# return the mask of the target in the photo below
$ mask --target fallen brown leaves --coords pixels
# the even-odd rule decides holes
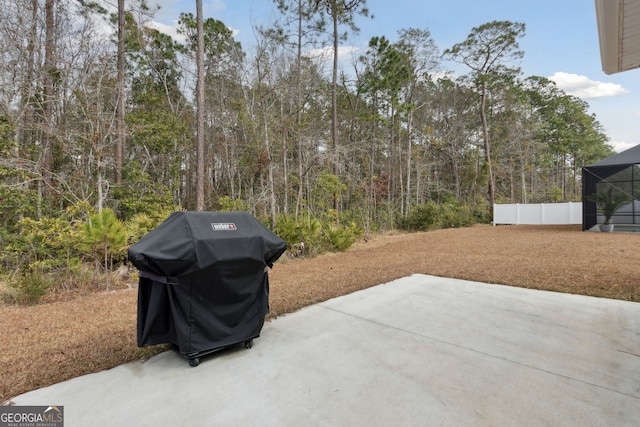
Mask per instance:
[[[640,302],[640,264],[637,257],[640,235],[621,233],[601,233],[581,232],[579,226],[479,226],[465,229],[438,230],[424,233],[377,236],[357,244],[345,253],[324,255],[313,259],[281,259],[270,273],[270,318],[297,310],[305,306],[412,274],[420,273],[492,283]],[[164,348],[140,349],[136,348],[136,327],[137,293],[135,288],[107,293],[98,293],[69,300],[28,307],[0,306],[0,367],[0,402],[18,394],[81,375],[113,367],[129,361],[146,357]]]

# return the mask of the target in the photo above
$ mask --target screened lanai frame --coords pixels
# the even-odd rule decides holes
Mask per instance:
[[[637,0],[595,0],[595,5],[602,69],[607,75],[640,68],[640,8]],[[622,191],[633,197],[633,201],[616,212],[612,218],[613,224],[640,224],[639,211],[640,179],[640,145],[583,168],[583,230],[587,230],[603,220],[602,216],[597,215],[595,203],[585,201],[588,195],[611,186],[616,191]]]
[[[610,220],[614,224],[631,224],[640,226],[640,145],[593,164],[585,167],[582,174],[583,186],[583,230],[590,230],[594,225],[604,223],[604,216],[597,212],[595,203],[586,200],[591,194],[611,188],[614,193],[618,192],[626,194],[633,200],[616,211]]]

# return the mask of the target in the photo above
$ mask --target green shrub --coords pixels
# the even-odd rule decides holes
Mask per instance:
[[[473,208],[471,213],[473,218],[473,223],[490,224],[492,221],[492,214],[487,205],[481,205]]]
[[[141,163],[137,161],[130,161],[123,167],[123,183],[113,187],[113,200],[117,201],[117,212],[126,218],[131,217],[138,213],[145,213],[153,217],[156,212],[170,210],[174,205],[172,189],[165,184],[152,177],[149,173],[145,171]]]
[[[348,226],[336,225],[330,225],[325,230],[325,235],[331,250],[344,251],[348,249],[362,234],[362,229],[354,223]]]
[[[6,303],[15,304],[19,302],[20,298],[20,291],[16,287],[12,286],[8,280],[0,277],[0,300]]]
[[[162,222],[170,216],[176,209],[170,210],[162,210],[153,214],[143,213],[139,213],[135,215],[125,223],[127,238],[127,244],[131,245],[137,242],[141,238],[157,227]]]
[[[45,295],[48,289],[54,285],[53,278],[48,274],[38,271],[33,271],[26,274],[15,276],[13,280],[9,282],[9,287],[13,288],[16,292],[4,294],[5,300],[10,294],[14,302],[20,304],[34,304],[38,302],[41,297]]]
[[[317,219],[301,218],[297,220],[292,216],[280,215],[276,221],[276,226],[274,232],[287,243],[287,248],[291,254],[298,256],[306,256],[319,253],[321,246],[321,224]]]
[[[408,215],[400,221],[400,228],[410,231],[425,231],[433,229],[446,228],[455,228],[469,226],[476,222],[474,215],[466,205],[450,202],[445,204],[439,205],[432,201],[425,204],[412,207]]]
[[[438,228],[440,219],[439,218],[440,214],[439,213],[440,209],[435,202],[432,201],[425,204],[412,207],[408,215],[400,221],[400,228],[411,231],[426,231],[431,229]]]
[[[75,248],[78,238],[78,232],[69,221],[63,218],[51,218],[45,217],[40,220],[36,220],[27,217],[20,220],[17,225],[19,234],[13,235],[6,243],[3,253],[6,268],[13,270],[31,271],[35,268],[44,272],[64,266],[67,259],[76,255]]]
[[[224,196],[219,198],[217,203],[218,205],[218,210],[221,211],[231,212],[236,211],[249,211],[249,207],[247,203],[240,199],[233,199],[228,196]]]
[[[363,233],[362,229],[354,222],[346,226],[340,224],[337,225],[330,221],[323,221],[305,216],[297,220],[291,216],[280,215],[277,219],[274,232],[279,236],[287,243],[287,248],[290,255],[295,256],[310,256],[329,251],[343,251],[349,248]]]
[[[82,246],[85,251],[100,258],[105,258],[122,250],[127,240],[127,234],[124,225],[119,221],[114,212],[110,209],[106,208],[100,212],[91,216],[84,226],[82,236]]]
[[[109,290],[109,271],[113,264],[114,257],[123,258],[125,253],[127,238],[127,231],[124,225],[120,222],[111,209],[103,209],[102,211],[91,216],[84,226],[82,237],[82,246],[88,255],[92,256],[95,260],[103,265],[105,274],[106,284],[106,289]]]
[[[469,226],[474,223],[473,216],[468,207],[459,205],[452,205],[449,204],[445,205],[440,205],[440,211],[439,224],[440,228],[457,228]]]
[[[325,234],[327,242],[330,246],[332,248],[338,251],[343,251],[349,248],[353,242],[353,240],[348,230],[342,227],[338,226],[330,226],[325,229]]]

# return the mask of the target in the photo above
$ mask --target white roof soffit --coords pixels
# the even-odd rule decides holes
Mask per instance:
[[[595,0],[596,13],[602,66],[603,70],[606,74],[612,74],[640,67],[640,0]]]

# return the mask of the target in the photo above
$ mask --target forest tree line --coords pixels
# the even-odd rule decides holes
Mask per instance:
[[[31,253],[57,228],[89,223],[92,215],[108,220],[103,211],[112,213],[121,224],[135,223],[124,244],[177,209],[196,210],[198,178],[203,183],[204,210],[246,209],[286,236],[289,243],[310,238],[306,233],[322,233],[339,249],[355,234],[397,228],[423,229],[422,221],[436,222],[439,215],[443,226],[490,220],[493,202],[526,203],[573,201],[581,199],[580,168],[613,153],[607,138],[586,102],[563,92],[543,76],[523,76],[518,63],[525,53],[518,46],[526,31],[524,23],[493,21],[471,29],[466,39],[442,49],[436,45],[428,29],[406,28],[396,34],[371,37],[368,48],[350,63],[338,63],[337,46],[358,31],[357,22],[369,18],[365,0],[273,0],[280,16],[273,22],[255,29],[255,45],[243,47],[224,23],[211,17],[203,20],[203,104],[196,105],[197,17],[185,12],[178,19],[179,41],[149,25],[154,13],[142,0],[120,0],[117,12],[101,1],[0,0],[0,224],[4,272],[14,273],[55,253]],[[197,116],[202,117],[204,151],[197,153]],[[316,53],[329,50],[329,61]],[[205,164],[198,177],[198,158]],[[446,68],[456,63],[456,74]]]

